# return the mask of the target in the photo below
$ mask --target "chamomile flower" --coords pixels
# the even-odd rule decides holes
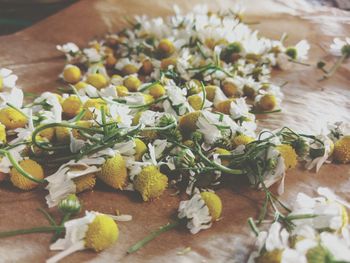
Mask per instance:
[[[22,90],[16,87],[13,87],[7,91],[1,92],[0,93],[0,107],[4,107],[8,104],[10,104],[18,108],[22,108],[23,103],[24,95]]]
[[[73,57],[80,52],[80,50],[78,46],[74,43],[70,42],[67,43],[62,45],[58,45],[56,46],[57,50],[58,50],[62,52],[67,56],[68,60],[69,60],[70,57]]]
[[[127,175],[126,163],[121,154],[117,153],[116,155],[110,158],[108,158],[101,168],[101,172],[98,175],[99,178],[108,185],[116,189],[122,189],[126,185]]]
[[[311,214],[317,216],[313,218],[296,220],[294,223],[298,226],[299,225],[309,225],[317,230],[328,229],[332,231],[338,231],[348,222],[344,222],[344,220],[347,216],[344,206],[339,203],[335,200],[330,199],[321,197],[316,198],[312,198],[303,193],[299,193],[293,206],[292,211],[290,215],[296,215]],[[322,194],[322,189],[320,193]]]
[[[38,183],[31,180],[25,177],[20,173],[16,167],[12,167],[10,173],[10,179],[13,185],[18,188],[22,190],[29,190],[33,189],[39,185]],[[44,177],[44,172],[42,166],[35,161],[30,159],[26,159],[22,160],[18,163],[21,168],[26,172],[31,174],[32,177],[38,180],[42,180]]]
[[[97,252],[99,252],[111,246],[116,242],[119,236],[119,231],[118,226],[113,219],[113,218],[107,215],[94,212],[86,211],[85,216],[81,218],[71,220],[66,222],[64,226],[66,230],[65,237],[58,240],[50,246],[50,250],[63,250],[46,261],[48,263],[54,263],[58,262],[67,256],[77,251],[87,249],[91,249]]]
[[[83,53],[86,57],[87,61],[90,63],[97,63],[101,61],[102,61],[102,54],[100,54],[100,52],[94,48],[85,48],[84,50],[83,48]]]
[[[339,121],[341,122],[329,123],[327,126],[329,133],[327,136],[334,142],[335,142],[343,136],[348,135],[350,135],[350,123]]]
[[[140,173],[135,176],[133,184],[135,189],[140,193],[144,201],[148,201],[159,198],[167,187],[168,183],[168,179],[167,176],[160,172],[158,167],[154,165],[148,165],[141,169]]]
[[[285,52],[292,60],[301,61],[303,61],[307,59],[308,49],[309,51],[310,47],[309,43],[305,40],[301,40],[301,41],[297,43],[294,47],[288,47]]]
[[[333,152],[334,146],[333,142],[326,136],[324,135],[318,135],[320,136],[315,137],[323,142],[323,144],[322,144],[318,141],[314,141],[310,146],[310,154],[311,155],[306,158],[306,163],[305,167],[309,170],[314,169],[312,168],[316,167],[316,173],[327,160]]]
[[[222,206],[220,198],[214,193],[210,192],[205,192],[199,193],[197,190],[190,200],[182,201],[180,202],[178,210],[178,218],[187,220],[187,227],[192,234],[196,234],[201,230],[210,228],[213,221],[217,220],[221,215]]]
[[[16,82],[18,78],[16,75],[12,74],[12,70],[7,69],[5,68],[1,68],[0,71],[0,91],[2,92],[7,89],[11,89],[15,87],[16,86]]]
[[[231,102],[230,107],[230,115],[233,120],[238,119],[243,117],[247,117],[249,118],[251,116],[250,111],[249,113],[251,107],[247,104],[245,99],[243,98],[239,98]]]
[[[50,193],[46,196],[46,200],[49,207],[57,206],[59,202],[65,198],[70,194],[78,193],[88,189],[92,189],[95,184],[95,174],[101,170],[96,165],[86,164],[83,160],[77,162],[71,161],[67,163],[62,165],[55,173],[47,177],[46,180],[49,184],[45,187]],[[96,164],[102,164],[97,158],[95,161]]]
[[[349,57],[350,55],[350,38],[348,37],[347,37],[343,40],[342,40],[339,38],[334,38],[333,42],[330,46],[330,52],[335,56],[342,56]]]
[[[338,141],[335,142],[334,147],[334,151],[333,156],[335,161],[342,163],[349,163],[350,161],[350,135],[349,135],[341,137]]]

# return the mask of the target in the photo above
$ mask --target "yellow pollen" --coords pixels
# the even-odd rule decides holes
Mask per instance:
[[[143,168],[141,172],[136,177],[134,181],[134,188],[141,194],[144,201],[147,201],[152,200],[158,198],[162,195],[168,184],[168,179],[166,175],[162,174],[156,166],[152,165]]]
[[[105,76],[99,73],[95,73],[88,75],[86,82],[91,85],[95,87],[97,89],[101,89],[107,86],[108,85],[108,81]]]
[[[81,78],[81,73],[80,68],[74,65],[68,65],[64,68],[63,73],[63,79],[67,82],[71,84],[73,84],[78,83]]]
[[[120,154],[116,154],[114,157],[107,159],[105,163],[102,165],[100,173],[98,175],[99,178],[108,185],[116,189],[121,189],[125,186],[127,179],[127,172],[125,160],[123,158]]]
[[[124,78],[123,85],[131,92],[136,92],[141,84],[142,84],[140,80],[135,76],[128,76],[125,80]]]
[[[200,111],[194,111],[196,112],[191,112],[184,115],[180,117],[179,122],[179,128],[183,134],[184,134],[195,131],[197,128],[196,123],[201,113]]]
[[[39,185],[35,182],[28,179],[18,172],[16,168],[14,167],[13,167],[10,172],[10,179],[13,185],[18,188],[24,190],[29,190],[33,189]],[[19,162],[20,167],[35,178],[40,180],[44,178],[44,172],[42,167],[36,162],[30,159],[26,159]]]
[[[123,97],[128,95],[129,91],[126,87],[122,85],[118,85],[117,87],[116,85],[116,90],[119,97]]]
[[[163,96],[163,94],[164,96],[166,91],[165,88],[160,84],[156,84],[149,89],[149,94],[154,98],[156,99]]]
[[[97,252],[101,251],[109,247],[114,244],[117,240],[119,236],[119,231],[118,226],[114,220],[110,216],[102,214],[98,214],[95,218],[88,226],[88,229],[85,235],[85,247],[92,249]]]
[[[350,136],[345,136],[341,138],[334,144],[334,150],[333,154],[334,160],[340,163],[349,163],[350,161]]]
[[[240,135],[235,136],[232,140],[233,145],[236,147],[240,145],[246,145],[251,142],[254,141],[254,138],[251,137],[244,134],[240,134]]]
[[[259,106],[262,110],[267,111],[273,110],[277,105],[277,101],[275,96],[270,94],[263,95],[259,102]]]
[[[27,118],[22,114],[16,110],[10,107],[6,107],[0,110],[0,121],[4,126],[5,124],[6,129],[10,129],[23,128],[27,123]]]
[[[203,101],[201,97],[199,95],[195,94],[196,95],[192,95],[187,98],[189,103],[195,111],[196,110],[201,110],[202,103]]]
[[[211,215],[212,219],[212,221],[215,221],[220,218],[222,211],[222,203],[220,197],[216,194],[212,192],[203,192],[202,191],[201,196],[209,210],[209,214]]]
[[[70,97],[66,98],[62,104],[62,108],[63,112],[67,117],[71,118],[76,116],[82,109],[82,103],[79,98],[75,95],[71,95]]]
[[[135,152],[134,156],[136,161],[140,161],[143,155],[147,150],[147,146],[146,145],[141,139],[137,138],[134,139],[135,147]]]
[[[219,112],[226,114],[230,114],[231,103],[235,101],[235,100],[236,99],[233,98],[229,99],[222,101],[216,105],[216,110]]]
[[[284,162],[286,169],[295,168],[297,164],[297,155],[293,147],[287,144],[280,144],[282,145],[278,145],[276,148],[280,153],[284,160]]]
[[[6,127],[2,124],[0,122],[0,144],[2,143],[6,143],[7,139],[6,141]]]

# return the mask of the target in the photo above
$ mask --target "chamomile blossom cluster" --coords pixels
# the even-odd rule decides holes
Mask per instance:
[[[66,55],[67,63],[61,76],[65,82],[75,86],[80,93],[86,93],[90,95],[108,94],[126,104],[139,103],[151,103],[167,112],[178,115],[203,108],[211,108],[223,100],[240,97],[247,100],[250,105],[257,111],[271,111],[279,109],[283,96],[278,85],[271,83],[270,79],[272,67],[286,67],[293,62],[301,62],[306,59],[309,46],[306,40],[302,40],[294,46],[284,46],[284,35],[280,41],[265,38],[242,21],[239,14],[234,12],[209,12],[205,6],[196,6],[191,14],[183,14],[176,6],[174,15],[165,19],[160,17],[151,19],[145,16],[139,16],[131,23],[132,27],[115,34],[109,34],[103,39],[90,42],[89,47],[81,49],[73,43],[69,43],[56,47]],[[146,84],[155,83],[151,87]]]
[[[299,193],[293,206],[291,211],[287,217],[290,223],[288,229],[284,224],[277,221],[273,222],[267,231],[257,232],[256,249],[250,256],[248,262],[268,262],[285,263],[300,262],[304,263],[323,262],[350,262],[350,244],[349,240],[350,228],[348,221],[348,212],[350,207],[348,203],[338,197],[328,188],[320,187],[317,191],[319,196],[313,198],[303,193]]]

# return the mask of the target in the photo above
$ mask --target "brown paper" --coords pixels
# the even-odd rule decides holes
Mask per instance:
[[[143,203],[140,197],[133,193],[124,193],[110,189],[101,184],[92,192],[82,193],[80,197],[86,210],[93,210],[105,213],[114,213],[117,208],[121,213],[133,215],[133,221],[119,223],[120,233],[119,241],[112,247],[98,254],[90,251],[79,252],[65,259],[65,262],[245,262],[253,240],[246,222],[249,216],[256,216],[262,203],[263,194],[235,182],[234,185],[218,191],[223,201],[223,218],[210,229],[193,236],[184,229],[174,230],[160,236],[135,254],[129,255],[124,254],[128,247],[158,227],[168,222],[177,209],[179,198],[171,196],[171,190],[167,191],[162,198],[153,202]],[[0,38],[0,67],[7,67],[15,71],[19,76],[19,84],[26,91],[40,92],[57,88],[59,84],[57,77],[64,65],[64,59],[59,52],[55,50],[55,46],[70,41],[83,45],[94,38],[103,36],[106,32],[119,30],[125,26],[124,17],[131,17],[136,14],[147,14],[151,16],[167,15],[171,13],[173,1],[101,0],[92,0],[79,2],[51,17],[21,32]],[[283,88],[285,99],[283,103],[283,112],[278,114],[259,116],[258,125],[272,129],[286,126],[308,132],[319,132],[326,122],[339,120],[350,121],[350,65],[345,63],[331,79],[321,82],[316,81],[322,76],[314,67],[295,65],[292,70],[275,72],[274,80],[278,85],[288,81],[288,85]],[[246,21],[260,21],[254,27],[260,30],[262,35],[277,39],[283,32],[287,32],[289,36],[287,43],[294,44],[303,38],[312,43],[309,62],[314,65],[319,59],[334,60],[327,52],[329,45],[334,37],[350,36],[350,13],[326,7],[312,7],[303,0],[288,1],[276,0],[254,1],[254,0],[243,1],[246,8]],[[48,224],[44,218],[36,209],[40,207],[46,207],[45,200],[46,190],[40,189],[30,192],[23,192],[15,189],[7,182],[0,185],[0,231]],[[322,167],[319,173],[309,172],[300,167],[288,172],[286,180],[286,192],[281,198],[291,204],[299,190],[313,195],[317,186],[327,186],[350,202],[350,166],[329,164]],[[55,253],[49,251],[51,234],[33,234],[29,235],[0,239],[0,262],[43,262]],[[236,2],[215,0],[207,1],[189,1],[181,0],[175,2],[185,10],[191,10],[195,2],[206,3],[215,10],[219,8],[227,9]],[[182,256],[176,253],[190,246],[192,250]],[[57,211],[53,209],[54,215],[58,216]]]

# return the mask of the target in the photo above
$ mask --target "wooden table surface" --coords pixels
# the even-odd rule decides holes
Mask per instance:
[[[116,209],[125,214],[132,214],[133,221],[120,223],[120,239],[115,245],[99,254],[87,251],[77,253],[65,259],[65,262],[244,262],[249,252],[249,246],[252,241],[246,221],[249,216],[256,216],[263,195],[236,182],[217,192],[223,200],[223,219],[208,230],[192,235],[181,229],[166,233],[159,237],[137,253],[127,256],[125,252],[129,246],[156,228],[166,223],[176,211],[180,197],[171,196],[171,190],[167,191],[161,199],[148,203],[143,203],[139,197],[133,194],[127,194],[99,185],[95,191],[80,194],[85,209],[109,213],[113,213]],[[25,30],[12,35],[0,37],[0,67],[7,67],[15,71],[19,76],[19,85],[26,91],[39,92],[56,89],[60,84],[56,79],[64,64],[64,58],[55,49],[56,44],[60,44],[70,41],[83,45],[93,38],[102,36],[107,32],[119,30],[125,26],[124,17],[145,13],[151,16],[164,16],[171,13],[172,1],[102,0],[81,1]],[[285,126],[309,132],[317,132],[329,121],[343,120],[350,122],[350,71],[349,64],[344,64],[332,78],[323,82],[317,82],[321,74],[313,67],[296,66],[292,71],[276,72],[273,80],[280,84],[288,80],[288,84],[283,90],[285,96],[282,113],[261,117],[258,124],[262,127],[276,128]],[[310,63],[314,65],[319,59],[332,60],[326,51],[334,36],[350,36],[350,13],[341,10],[325,7],[313,8],[303,0],[290,1],[274,0],[257,1],[247,0],[245,4],[247,8],[247,21],[261,21],[256,27],[265,35],[277,39],[284,31],[289,33],[288,42],[292,44],[304,38],[311,42]],[[30,192],[17,191],[7,183],[0,184],[0,231],[48,224],[36,208],[45,206],[44,197],[47,191],[40,189]],[[317,186],[329,186],[340,195],[350,201],[350,165],[324,165],[318,174],[306,171],[300,167],[289,172],[286,179],[286,193],[281,197],[288,203],[292,202],[299,190],[313,195]],[[54,253],[49,251],[50,234],[34,234],[25,236],[19,236],[0,240],[0,262],[43,262]],[[223,8],[234,3],[228,0],[213,0],[205,1],[212,9]],[[178,0],[177,4],[186,10],[190,10],[196,1]],[[190,252],[181,256],[175,253],[187,247],[193,248]],[[57,210],[50,210],[57,216]]]

